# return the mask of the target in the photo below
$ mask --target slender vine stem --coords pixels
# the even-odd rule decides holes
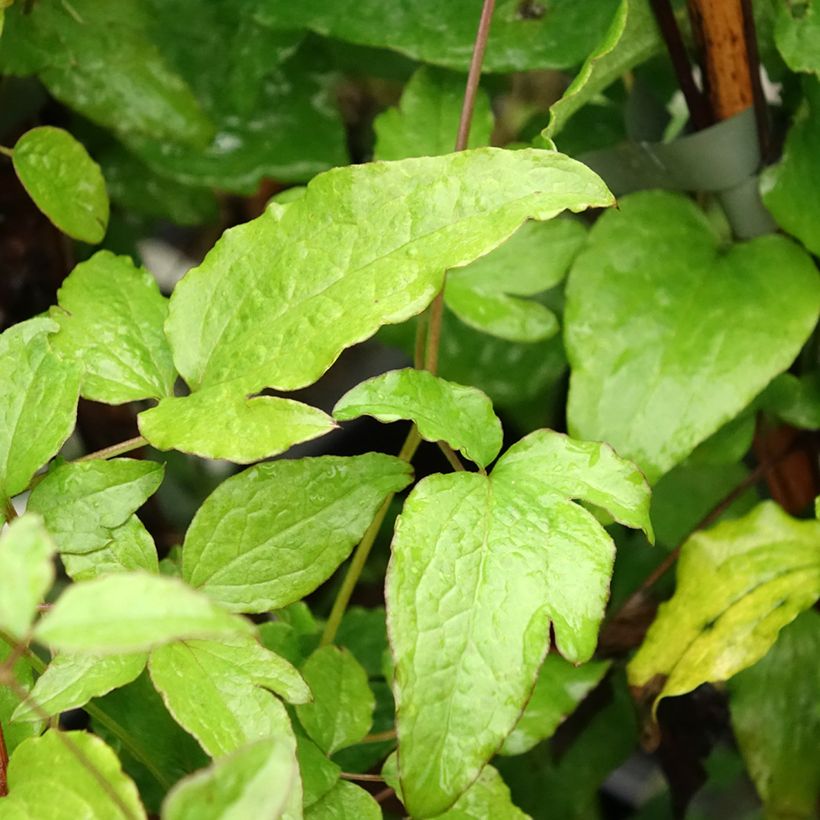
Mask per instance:
[[[8,521],[9,523],[17,517],[17,513],[15,508],[10,498],[3,498],[3,514],[7,523]]]
[[[143,436],[138,436],[133,438],[117,443],[85,455],[75,460],[81,462],[99,459],[106,460],[133,451],[149,444]]]
[[[465,468],[458,456],[451,446],[444,441],[437,442],[439,448],[449,463],[455,471],[465,471]]]
[[[351,781],[374,782],[383,783],[384,779],[381,775],[352,773],[342,771],[339,776],[342,779]]]
[[[9,761],[8,753],[3,732],[2,725],[0,725],[0,797],[4,797],[8,795],[8,789],[7,772]]]
[[[391,493],[383,503],[355,551],[333,605],[320,642],[322,646],[333,642],[353,591],[358,581],[395,493]],[[471,60],[457,133],[455,151],[463,150],[467,147],[483,61],[495,0],[484,0]],[[424,368],[435,374],[437,370],[443,314],[443,287],[431,305],[426,315],[420,317],[415,346],[415,366],[420,369],[422,357]],[[421,441],[417,428],[413,424],[398,457],[410,463]],[[465,469],[448,444],[441,448],[450,463],[457,469]]]
[[[6,146],[0,145],[0,154],[11,158],[13,157],[13,149],[9,148]]]

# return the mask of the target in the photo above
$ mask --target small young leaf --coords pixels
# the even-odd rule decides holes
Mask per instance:
[[[228,613],[210,600],[176,579],[142,572],[127,572],[114,574],[72,585],[60,597],[55,605],[38,623],[35,629],[35,639],[57,650],[74,653],[108,655],[142,651],[177,639],[194,638],[224,638],[254,633],[254,628],[250,622]]]
[[[730,708],[735,737],[769,816],[776,817],[811,817],[816,807],[817,796],[820,791],[820,772],[816,764],[816,753],[820,745],[820,714],[817,697],[820,690],[820,666],[816,663],[820,653],[820,614],[809,609],[782,630],[776,642],[762,660],[734,677],[729,684]]]
[[[191,640],[166,645],[152,651],[149,660],[149,671],[153,682],[175,720],[197,739],[204,750],[213,757],[231,753],[246,744],[263,738],[276,737],[287,739],[294,753],[296,747],[285,706],[268,689],[280,685],[279,663],[271,670],[260,646],[251,654],[247,642],[224,642]]]
[[[649,490],[639,471],[602,444],[576,441],[543,429],[523,439],[500,458],[490,478],[472,472],[429,476],[410,493],[396,527],[386,585],[388,625],[396,665],[394,679],[402,784],[409,813],[432,817],[452,805],[476,777],[516,723],[532,689],[549,644],[551,622],[558,650],[575,663],[587,661],[594,650],[607,596],[614,555],[613,542],[592,515],[571,499],[580,499],[604,508],[625,524],[651,531],[648,518]]]
[[[373,123],[376,138],[374,160],[399,160],[411,157],[438,156],[452,152],[461,114],[465,87],[465,78],[457,74],[428,66],[421,66],[405,85],[399,105],[380,114]],[[489,144],[494,122],[488,95],[479,89],[476,99],[469,136],[468,148],[477,148]]]
[[[10,820],[18,818],[83,818],[89,820],[145,820],[146,815],[134,783],[124,774],[114,751],[99,738],[82,731],[63,732],[51,730],[41,737],[29,739],[20,744],[11,758],[8,769],[9,794],[0,801],[0,817]],[[103,779],[108,788],[101,787],[98,777]]]
[[[764,502],[743,518],[722,523],[710,530],[695,534],[684,544],[677,567],[677,589],[671,600],[662,604],[642,646],[627,668],[632,686],[647,686],[656,675],[666,678],[657,698],[684,694],[707,682],[726,680],[762,658],[777,638],[778,632],[820,596],[820,521],[795,521],[773,502]]]
[[[375,701],[368,684],[367,674],[351,653],[333,646],[325,646],[314,652],[304,665],[302,672],[313,694],[313,702],[297,706],[296,711],[301,724],[310,737],[328,755],[356,743],[366,735],[372,724],[372,717]]]
[[[61,712],[84,706],[92,698],[99,697],[136,679],[145,667],[147,656],[143,653],[105,656],[58,654],[38,679],[28,699],[18,707],[12,717],[16,721],[35,721],[41,719],[44,713],[49,716],[57,715]]]
[[[233,611],[258,612],[281,608],[307,595],[328,579],[361,538],[387,494],[404,488],[411,480],[412,469],[400,459],[373,453],[350,458],[326,457],[259,464],[223,482],[200,508],[187,532],[183,552],[183,578]]]
[[[125,523],[140,506],[156,491],[162,481],[164,466],[154,462],[122,458],[106,461],[97,459],[89,461],[62,464],[46,475],[31,493],[27,508],[42,515],[48,529],[54,538],[60,551],[81,554],[92,552],[105,546],[113,539],[113,530]]]
[[[383,816],[379,805],[369,793],[353,783],[340,779],[321,799],[308,807],[305,813],[305,820],[380,820]]]
[[[620,199],[620,211],[603,215],[592,229],[588,245],[575,262],[568,281],[565,340],[572,371],[568,409],[569,432],[579,437],[609,442],[622,456],[634,460],[652,483],[691,453],[696,446],[743,410],[774,376],[789,366],[816,324],[820,302],[820,283],[812,258],[783,236],[764,236],[723,249],[707,216],[686,196],[653,190]]]
[[[200,390],[188,396],[164,399],[155,407],[141,413],[138,417],[140,433],[156,448],[162,450],[174,449],[208,458],[220,458],[243,464],[261,460],[284,452],[294,445],[324,435],[335,427],[333,420],[320,410],[293,400],[269,396],[250,397],[240,384],[233,383]]]
[[[36,514],[27,514],[13,522],[0,536],[0,629],[15,639],[22,640],[28,631],[35,616],[39,605],[50,588],[54,579],[53,558],[55,547],[44,527],[41,519]]]
[[[48,336],[58,329],[56,323],[44,318],[35,318],[11,327],[0,335],[0,373],[5,374],[0,381],[0,500],[14,496],[26,488],[36,471],[55,455],[74,429],[80,382],[80,371],[74,364],[64,361],[52,351]]]
[[[206,770],[194,773],[177,784],[169,794],[163,806],[163,820],[226,820],[230,818],[253,818],[274,820],[282,816],[292,791],[298,790],[299,772],[292,745],[280,738],[266,738],[241,748],[229,756],[220,759]]]
[[[17,142],[13,150],[13,164],[18,177],[36,205],[60,230],[73,238],[89,243],[99,243],[104,237],[108,222],[109,203],[104,180],[99,165],[91,159],[83,145],[70,134],[62,129],[50,126],[41,126],[26,132]]]
[[[477,389],[449,382],[423,370],[405,369],[386,373],[367,380],[348,391],[336,404],[332,413],[336,419],[342,421],[369,415],[385,423],[407,418],[415,422],[422,437],[429,441],[443,440],[480,466],[485,468],[495,457],[501,448],[503,435],[500,423],[487,396]]]
[[[21,695],[29,692],[34,684],[34,675],[33,670],[25,656],[18,657],[9,671],[17,685],[13,688],[7,685],[0,685],[0,727],[3,735],[7,753],[11,755],[19,744],[30,737],[40,735],[45,727],[45,721],[39,719],[24,723],[11,723],[11,715],[22,705]],[[14,648],[0,638],[0,663],[6,664]]]
[[[499,753],[505,755],[523,754],[542,741],[549,738],[580,702],[601,680],[610,666],[609,661],[592,661],[577,667],[555,654],[548,654],[544,661],[531,696],[513,731],[507,736]]]
[[[100,251],[89,259],[76,266],[58,291],[59,308],[51,309],[51,316],[60,326],[60,331],[53,339],[54,348],[62,355],[75,361],[84,368],[82,395],[92,400],[113,404],[172,395],[176,376],[169,345],[163,329],[168,310],[168,301],[160,292],[155,279],[146,269],[135,266],[130,258]]]

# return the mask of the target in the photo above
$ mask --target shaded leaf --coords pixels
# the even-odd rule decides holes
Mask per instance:
[[[809,430],[820,429],[820,372],[815,371],[799,378],[790,373],[784,373],[774,379],[758,398],[755,404],[766,412],[771,413],[793,426]]]
[[[60,597],[52,609],[41,618],[35,630],[36,639],[55,649],[67,652],[107,655],[141,651],[173,640],[187,638],[225,638],[253,633],[253,626],[248,621],[228,613],[210,600],[174,578],[138,572],[113,574],[72,585]]]
[[[130,258],[101,250],[88,260],[77,265],[58,291],[59,308],[52,308],[51,316],[60,326],[60,331],[53,339],[54,349],[83,366],[82,395],[87,398],[111,404],[119,404],[135,400],[173,395],[176,373],[163,327],[168,312],[167,299],[161,294],[154,278],[146,269],[135,266]]]
[[[303,807],[307,808],[324,796],[338,781],[341,768],[327,757],[318,747],[299,730],[296,734],[298,758],[303,790]]]
[[[408,418],[415,423],[422,438],[434,442],[442,439],[480,466],[485,467],[495,458],[501,447],[503,435],[500,423],[487,396],[476,389],[446,381],[426,371],[409,368],[390,372],[371,378],[348,391],[335,405],[333,415],[337,420],[344,421],[368,415],[386,423]]]
[[[18,177],[36,205],[61,231],[75,239],[90,243],[102,242],[108,223],[109,203],[104,180],[99,166],[88,154],[84,146],[65,130],[50,126],[42,126],[27,131],[14,145],[12,160]]]
[[[348,781],[339,780],[320,800],[314,803],[306,810],[305,815],[306,820],[381,820],[383,815],[379,806],[371,795],[360,787]]]
[[[300,722],[309,736],[328,755],[356,743],[366,735],[372,724],[372,716],[375,703],[373,694],[369,687],[367,674],[351,653],[333,646],[324,646],[313,653],[303,666],[302,672],[313,694],[312,702],[297,706],[296,712]]]
[[[42,719],[24,723],[11,723],[11,716],[21,703],[21,694],[29,692],[34,684],[34,676],[32,668],[25,656],[18,657],[9,671],[18,687],[13,688],[7,685],[0,685],[0,728],[2,732],[7,753],[11,755],[19,744],[27,738],[40,735],[45,727],[45,723]],[[0,637],[0,663],[5,663],[14,649]]]
[[[690,454],[694,447],[743,410],[772,378],[791,364],[816,322],[820,303],[820,282],[811,259],[795,245],[780,236],[766,236],[723,249],[707,217],[685,196],[662,192],[644,192],[620,199],[620,211],[602,215],[590,233],[589,243],[571,270],[567,291],[565,342],[572,369],[568,410],[569,429],[575,436],[608,441],[622,456],[633,459],[653,482]]]
[[[183,550],[183,578],[233,611],[258,612],[281,608],[313,591],[330,576],[358,542],[386,496],[405,487],[411,479],[411,468],[399,459],[374,453],[349,458],[325,457],[259,464],[223,482],[200,507],[187,533]]]
[[[644,642],[627,669],[632,686],[646,686],[657,676],[663,676],[663,686],[657,698],[683,694],[706,682],[726,680],[762,658],[777,638],[778,632],[820,596],[820,522],[793,520],[773,502],[763,502],[745,517],[720,524],[710,530],[696,533],[684,543],[677,566],[677,588],[672,600],[662,604]]]
[[[775,0],[776,9],[774,37],[777,48],[789,68],[796,72],[811,72],[820,75],[820,8],[814,0],[806,0],[798,3],[791,0]]]
[[[383,657],[388,648],[386,625],[386,614],[383,608],[366,608],[358,606],[349,606],[345,612],[336,635],[335,644],[349,649],[371,677],[381,677]]]

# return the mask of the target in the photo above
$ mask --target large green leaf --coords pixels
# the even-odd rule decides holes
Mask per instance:
[[[53,96],[84,116],[125,136],[137,133],[149,134],[159,138],[199,145],[211,137],[212,126],[201,110],[187,85],[170,68],[149,38],[147,11],[139,0],[118,0],[117,4],[102,0],[74,0],[69,4],[56,0],[43,0],[31,6],[19,2],[7,13],[6,28],[0,60],[6,72],[20,75],[37,74]]]
[[[218,385],[184,397],[163,399],[157,406],[141,413],[138,417],[139,432],[155,447],[161,450],[174,449],[209,458],[219,458],[245,464],[286,452],[292,445],[323,436],[335,427],[333,420],[322,411],[297,401],[271,396],[248,396],[234,385]]]
[[[592,689],[600,682],[610,665],[607,661],[591,661],[577,667],[556,654],[549,654],[544,660],[531,696],[515,727],[505,740],[499,753],[506,755],[517,755],[528,751],[538,743],[550,737],[558,727]]]
[[[291,792],[298,789],[299,771],[292,746],[280,738],[267,738],[243,747],[231,755],[221,759],[205,770],[189,776],[175,786],[164,803],[162,817],[166,820],[237,820],[254,818],[273,820],[282,817]]]
[[[146,814],[134,784],[123,772],[116,754],[99,738],[84,732],[63,732],[52,730],[41,737],[29,739],[20,744],[9,762],[8,773],[9,795],[0,800],[0,818],[15,820],[19,818],[48,818],[54,820],[145,820]],[[105,782],[106,788],[101,787],[100,778]]]
[[[194,389],[239,380],[236,391],[253,392],[265,387],[295,389],[310,384],[323,374],[344,348],[369,337],[383,324],[401,322],[424,309],[441,287],[444,269],[464,266],[501,243],[527,218],[550,219],[562,210],[611,205],[612,197],[598,177],[580,164],[558,153],[533,150],[510,151],[486,148],[439,157],[344,167],[315,177],[302,197],[284,206],[272,204],[261,217],[227,231],[201,264],[180,281],[172,297],[167,328],[178,370]]]
[[[776,9],[774,38],[779,52],[790,69],[796,72],[811,72],[820,75],[820,7],[815,0],[806,0],[802,2],[794,2],[790,0],[774,0]]]
[[[28,631],[37,612],[37,608],[52,585],[55,573],[53,562],[55,546],[45,529],[41,518],[33,514],[27,514],[13,521],[0,538],[0,629],[13,638],[22,640]]]
[[[6,664],[10,655],[14,651],[16,659],[11,667],[6,669],[17,685],[13,688],[7,684],[0,686],[0,724],[7,752],[10,756],[21,742],[30,737],[41,735],[46,723],[42,719],[23,723],[11,723],[11,716],[20,706],[23,696],[29,692],[34,683],[33,669],[25,657],[17,657],[18,652],[0,637],[0,663]]]
[[[383,816],[379,805],[369,793],[359,786],[344,780],[339,780],[321,799],[310,806],[305,813],[305,820],[380,820]]]
[[[673,599],[662,605],[640,649],[628,666],[630,683],[635,686],[654,686],[653,678],[662,675],[663,685],[658,697],[681,695],[706,682],[725,680],[759,660],[776,640],[779,631],[820,596],[820,522],[793,520],[773,502],[764,502],[743,518],[722,523],[710,530],[696,533],[683,545],[677,567],[677,588]]]
[[[576,261],[569,278],[565,317],[567,350],[572,369],[568,414],[570,432],[579,437],[608,441],[621,455],[637,462],[652,483],[687,456],[702,441],[745,408],[776,374],[790,366],[815,324],[820,306],[820,280],[811,259],[794,244],[780,236],[768,236],[722,249],[708,218],[687,197],[663,192],[645,192],[620,199],[620,211],[603,215],[591,232],[589,244]]]
[[[73,238],[90,243],[102,242],[108,223],[109,203],[104,180],[99,166],[91,159],[83,145],[63,129],[43,125],[26,132],[15,144],[12,157],[15,170],[21,182],[39,209],[62,231]]]
[[[326,581],[361,538],[387,494],[403,489],[411,480],[412,469],[402,460],[374,453],[348,458],[326,457],[260,464],[223,482],[200,507],[187,533],[183,550],[183,578],[230,609],[243,612],[259,612],[280,608],[300,599]]]
[[[213,757],[229,754],[247,743],[270,737],[286,739],[293,753],[296,747],[285,706],[268,689],[281,687],[281,660],[258,645],[252,649],[249,642],[241,641],[222,642],[193,640],[169,644],[153,650],[149,660],[149,671],[153,682],[175,720],[197,739],[204,750]]]
[[[770,817],[811,817],[816,809],[817,796],[820,792],[820,772],[816,764],[816,754],[820,744],[820,711],[817,706],[820,689],[820,613],[809,610],[783,629],[776,643],[761,661],[734,677],[729,684],[730,704],[734,732],[750,773]]]
[[[163,478],[164,466],[154,462],[122,458],[107,461],[96,459],[84,462],[64,463],[46,475],[31,493],[27,508],[42,515],[49,532],[54,538],[60,551],[81,554],[91,552],[105,546],[112,540],[113,530],[126,522],[132,515],[158,488]]]
[[[84,369],[82,393],[85,398],[112,404],[173,395],[176,373],[163,327],[168,312],[167,299],[161,294],[154,278],[147,270],[135,266],[129,258],[102,251],[76,266],[58,291],[59,308],[52,308],[51,316],[61,327],[53,341],[54,347],[65,357],[75,360]]]
[[[254,629],[250,622],[230,614],[207,598],[176,579],[142,572],[129,572],[113,574],[72,585],[60,597],[52,609],[39,621],[35,630],[36,639],[57,650],[76,653],[108,655],[142,651],[177,639],[192,638],[225,638],[253,633]]]
[[[487,396],[475,388],[449,382],[428,372],[410,368],[386,373],[363,382],[350,390],[335,405],[333,415],[337,420],[344,421],[368,415],[386,423],[406,419],[414,421],[421,436],[428,441],[445,441],[481,467],[486,467],[496,456],[501,448],[503,435],[501,425]]]
[[[461,113],[466,81],[463,76],[427,66],[417,70],[406,84],[399,105],[380,114],[373,122],[376,139],[374,158],[378,160],[398,160],[410,157],[437,156],[453,152]],[[494,122],[489,97],[479,89],[476,99],[467,148],[477,148],[489,144]]]
[[[418,60],[463,70],[468,68],[481,10],[480,0],[452,0],[444,4],[431,0],[364,0],[305,0],[299,3],[281,3],[276,0],[264,0],[259,13],[260,18],[282,28],[309,28],[318,33],[359,44],[393,49]],[[521,4],[517,1],[500,3],[495,13],[484,63],[485,69],[493,73],[544,68],[567,68],[577,64],[590,52],[604,33],[616,8],[616,0],[593,0],[583,3],[572,0],[555,0],[548,7],[538,4]]]
[[[464,792],[516,723],[534,685],[549,643],[551,625],[559,651],[572,662],[586,662],[595,648],[614,559],[614,544],[595,518],[572,499],[603,507],[625,524],[651,531],[648,519],[649,490],[639,471],[601,444],[575,441],[551,431],[537,431],[514,446],[500,459],[490,477],[472,473],[428,476],[411,493],[397,524],[387,581],[388,625],[396,664],[394,680],[402,787],[409,813],[427,818],[445,810]]]
[[[303,666],[302,672],[313,694],[312,702],[298,706],[296,710],[300,722],[309,736],[328,755],[360,741],[371,728],[373,711],[375,703],[373,694],[369,686],[367,673],[350,652],[333,646],[324,646],[313,653]]]
[[[552,139],[560,132],[575,112],[595,98],[600,92],[635,66],[648,59],[662,48],[663,43],[648,0],[622,0],[605,36],[595,50],[586,59],[580,71],[561,97],[550,109],[550,121],[543,133],[545,137]]]
[[[55,657],[37,681],[30,694],[30,699],[17,708],[13,716],[14,721],[37,721],[45,714],[51,716],[67,710],[84,706],[92,698],[99,697],[136,679],[144,668],[147,661],[147,653],[135,653],[126,655],[97,656],[60,654]]]
[[[820,81],[816,78],[807,78],[803,83],[805,98],[787,135],[782,158],[779,163],[766,169],[761,176],[761,187],[764,203],[781,227],[798,238],[813,254],[820,254],[820,238],[816,229],[820,213],[820,171],[818,167],[818,145],[820,141]]]
[[[81,371],[74,365],[64,361],[51,350],[49,335],[57,330],[57,325],[48,319],[38,318],[15,325],[0,335],[0,405],[0,500],[13,496],[25,489],[36,471],[55,455],[74,429]]]

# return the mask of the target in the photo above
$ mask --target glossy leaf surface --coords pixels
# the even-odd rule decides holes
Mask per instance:
[[[257,465],[225,481],[201,506],[188,531],[183,550],[183,578],[230,609],[243,612],[260,612],[287,606],[315,589],[331,575],[360,539],[387,494],[404,488],[412,478],[408,464],[393,457],[373,453],[350,458],[324,457]]]
[[[106,461],[98,459],[83,462],[65,463],[48,473],[32,492],[27,507],[42,516],[60,551],[81,554],[92,552],[107,545],[113,538],[113,530],[126,523],[156,490],[162,481],[164,468],[155,462],[123,458]]]
[[[513,728],[529,696],[548,648],[551,623],[559,651],[571,662],[585,662],[593,653],[607,595],[615,546],[593,516],[571,500],[579,498],[605,508],[625,524],[650,530],[648,516],[649,490],[639,472],[602,444],[575,441],[551,431],[537,431],[514,446],[499,460],[490,478],[472,473],[428,476],[411,493],[397,524],[387,581],[388,625],[395,662],[394,694],[396,699],[402,788],[410,814],[433,816],[448,808],[478,775],[483,766]]]
[[[214,757],[232,753],[248,743],[271,737],[285,739],[295,755],[295,745],[287,713],[282,703],[268,690],[272,684],[280,687],[279,669],[270,670],[261,646],[251,654],[247,642],[192,641],[168,644],[152,651],[149,661],[151,679],[176,721],[195,737],[207,754]]]
[[[344,421],[368,415],[386,423],[408,418],[415,423],[422,438],[433,442],[443,440],[480,466],[485,467],[495,458],[501,447],[503,435],[500,422],[494,412],[490,400],[479,390],[444,380],[426,371],[411,369],[404,369],[386,373],[363,382],[350,390],[337,403],[332,413],[337,420]]]
[[[126,655],[113,655],[105,657],[61,654],[55,656],[45,671],[37,680],[28,700],[15,711],[13,717],[14,721],[35,721],[40,719],[44,713],[51,717],[67,710],[84,706],[92,698],[99,697],[136,679],[145,667],[147,656],[144,652]]]
[[[820,712],[817,707],[820,688],[820,668],[817,663],[820,652],[820,615],[810,609],[783,629],[774,645],[758,663],[735,676],[729,684],[730,706],[734,732],[752,778],[769,814],[774,817],[811,817],[820,788],[820,773],[814,761],[820,742]]]
[[[56,324],[47,319],[37,318],[13,326],[0,335],[0,371],[5,375],[0,381],[0,496],[12,497],[26,488],[36,471],[55,455],[74,429],[81,374],[75,366],[62,360],[51,348],[48,336],[58,329]]]
[[[763,657],[775,641],[779,631],[820,596],[820,522],[793,520],[773,502],[763,502],[744,518],[722,523],[710,530],[697,533],[684,544],[677,566],[677,589],[671,600],[662,604],[644,642],[628,666],[630,684],[644,687],[657,675],[665,678],[659,697],[685,694],[705,682],[726,680]]]
[[[302,672],[313,694],[313,701],[297,707],[296,712],[300,722],[311,739],[329,756],[341,749],[354,744],[363,738],[371,728],[374,705],[374,698],[369,686],[366,672],[350,652],[333,646],[325,646],[315,651],[304,664]]]
[[[77,362],[83,368],[82,395],[87,398],[111,404],[173,395],[176,373],[163,327],[168,311],[167,300],[161,293],[152,275],[145,269],[134,265],[130,258],[101,250],[88,260],[77,265],[58,291],[59,309],[53,308],[50,315],[60,326],[60,332],[54,337],[53,344],[60,354]]]
[[[167,820],[242,820],[247,817],[274,820],[282,816],[291,792],[298,789],[299,771],[291,745],[278,738],[267,738],[242,747],[231,755],[219,760],[207,769],[193,774],[175,786],[164,803],[162,816]]]
[[[549,219],[563,210],[609,205],[613,199],[598,177],[583,166],[559,154],[528,149],[514,152],[487,148],[446,156],[339,168],[314,178],[301,198],[286,205],[272,205],[261,217],[227,231],[198,268],[188,273],[174,290],[167,327],[178,369],[194,389],[239,379],[246,393],[266,387],[296,389],[314,382],[346,347],[370,337],[382,324],[401,322],[424,309],[441,287],[444,269],[463,266],[502,243],[526,218]]]
[[[705,216],[687,197],[661,192],[645,192],[620,199],[620,211],[603,215],[591,232],[589,244],[576,261],[568,282],[565,339],[572,372],[568,410],[569,427],[572,435],[609,442],[623,457],[632,458],[653,482],[687,456],[702,441],[745,408],[775,375],[790,366],[815,324],[820,306],[820,282],[810,257],[783,237],[767,236],[723,249]]]
[[[99,165],[91,159],[83,145],[65,130],[49,126],[42,126],[27,131],[15,144],[13,152],[14,169],[23,185],[39,209],[64,233],[73,238],[89,243],[98,243],[103,239],[108,223],[109,203],[104,180]]]
[[[228,613],[210,600],[176,579],[142,572],[113,574],[73,585],[64,592],[51,610],[39,621],[35,631],[36,639],[57,650],[87,654],[116,654],[141,651],[178,639],[189,638],[226,638],[253,633],[253,627],[248,621]]]

